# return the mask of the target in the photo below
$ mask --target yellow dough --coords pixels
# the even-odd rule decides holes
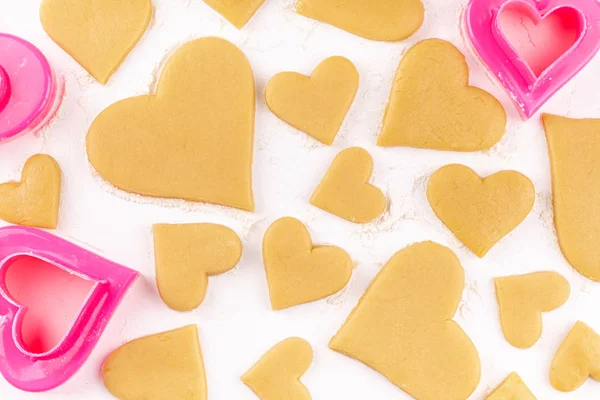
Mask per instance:
[[[582,322],[578,321],[560,346],[551,364],[550,379],[552,386],[556,389],[563,392],[570,392],[575,390],[585,383],[586,380],[590,377],[600,382],[600,336],[588,326]]]
[[[179,225],[159,224],[153,226],[157,284],[161,297],[168,306],[175,310],[182,311],[189,311],[198,307],[204,299],[208,284],[208,277],[225,273],[235,267],[239,261],[242,253],[242,244],[236,233],[231,229],[221,225],[207,224],[183,224]]]
[[[112,75],[140,39],[146,30],[152,18],[153,8],[151,0],[43,0],[40,10],[41,21],[44,29],[53,40],[68,53],[100,83],[106,84]]]
[[[549,312],[561,306],[568,300],[570,293],[570,286],[567,280],[560,274],[553,272],[546,271],[517,276],[502,277],[494,279],[502,329],[505,337],[513,346],[524,349],[532,346],[540,339],[542,332],[542,312]]]
[[[254,207],[252,192],[252,165],[255,107],[254,81],[251,68],[244,54],[230,42],[217,38],[209,37],[195,40],[184,45],[172,56],[162,72],[156,95],[134,97],[117,102],[106,109],[93,122],[87,137],[87,152],[91,164],[104,179],[122,190],[148,196],[174,198],[213,203],[253,211]]]
[[[513,372],[507,377],[505,381],[488,396],[485,400],[537,400],[536,398],[525,384],[517,373]]]
[[[265,97],[267,105],[272,112],[284,121],[296,128],[306,133],[327,146],[332,144],[349,110],[357,92],[359,83],[359,74],[352,62],[343,57],[336,56],[326,59],[315,69],[310,77],[293,72],[283,72],[276,75],[270,80],[266,88]]]
[[[312,205],[352,222],[365,223],[372,221],[381,215],[385,210],[387,201],[383,193],[376,187],[368,183],[373,169],[373,159],[367,151],[361,148],[356,147],[344,150],[336,156],[324,178],[315,191],[310,201]]]
[[[351,278],[353,266],[350,256],[340,248],[332,246],[314,246],[309,233],[305,226],[298,219],[287,217],[275,221],[268,229],[263,239],[263,259],[269,288],[272,310],[279,310],[325,298],[339,291],[345,287]]]
[[[295,9],[300,14],[329,24],[354,34],[368,39],[382,41],[399,41],[407,38],[416,32],[424,22],[424,6],[420,0],[354,0],[350,1],[330,0],[296,0]]]
[[[204,0],[204,2],[218,12],[237,28],[240,29],[247,23],[266,0]]]
[[[432,208],[439,219],[472,251],[481,258],[499,241],[519,225],[531,211],[535,200],[535,190],[532,182],[525,176],[515,171],[502,171],[482,179],[471,169],[463,165],[453,164],[441,168],[432,175],[427,186],[427,197]]]
[[[386,147],[403,146],[452,151],[475,151],[489,149],[501,139],[504,133],[507,119],[505,109],[491,94],[475,87],[468,86],[469,70],[463,54],[450,43],[439,39],[430,39],[421,42],[412,47],[403,58],[398,68],[383,121],[383,125],[377,144]]]
[[[14,224],[53,229],[57,227],[60,202],[61,185],[62,177],[61,170],[58,164],[50,155],[38,154],[29,158],[23,168],[21,181],[0,184],[0,219]]]
[[[450,249],[432,242],[422,242],[405,248],[392,257],[374,280],[341,329],[330,342],[330,348],[360,361],[382,374],[394,384],[415,398],[421,400],[466,400],[475,389],[480,379],[480,362],[478,353],[471,340],[456,322],[452,320],[461,299],[464,286],[464,272],[459,260]]]
[[[309,391],[300,381],[301,376],[309,369],[313,359],[313,352],[309,343],[299,338],[289,338],[279,343],[270,350],[242,377],[242,381],[262,400],[312,400]]]
[[[141,338],[128,343],[115,350],[106,360],[102,369],[102,376],[106,387],[110,393],[120,400],[172,400],[176,399],[195,400],[207,400],[207,388],[202,355],[196,325],[191,325],[182,328]]]

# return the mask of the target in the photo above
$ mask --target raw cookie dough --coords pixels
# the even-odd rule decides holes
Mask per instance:
[[[29,158],[22,169],[22,177],[20,182],[9,182],[0,184],[0,218],[10,223],[35,227],[53,229],[57,228],[62,176],[60,166],[50,155],[38,154]]]
[[[219,13],[238,29],[242,29],[266,0],[203,0],[207,4]]]
[[[234,231],[224,226],[215,224],[202,223],[200,224],[181,224],[177,225],[159,224],[153,226],[157,285],[162,299],[171,308],[178,311],[189,311],[198,307],[204,299],[208,284],[208,277],[225,273],[235,267],[239,261],[242,253],[242,245],[240,239]]]
[[[349,221],[359,223],[371,222],[384,212],[387,204],[384,194],[376,187],[367,182],[371,178],[373,167],[373,160],[369,153],[361,148],[355,147],[344,150],[336,156],[325,176],[311,197],[310,203],[315,206]]]
[[[542,312],[548,312],[560,307],[568,300],[570,293],[570,285],[564,277],[556,272],[546,271],[517,276],[501,277],[494,280],[502,328],[505,338],[515,347],[524,349],[532,346],[540,339],[542,332]]]
[[[263,257],[270,295],[272,310],[279,310],[321,299],[336,293],[345,287],[350,280],[353,270],[353,264],[349,255],[342,248],[331,246],[314,246],[309,233],[305,226],[298,219],[287,217],[276,221],[268,228],[263,239]]]
[[[327,23],[354,34],[368,39],[382,41],[399,41],[407,38],[416,32],[424,22],[424,6],[420,0],[354,0],[350,1],[330,0],[296,0],[295,8],[297,13]]]
[[[266,88],[265,97],[267,105],[272,112],[280,118],[297,129],[306,133],[327,146],[332,144],[354,100],[359,84],[359,74],[352,62],[343,57],[337,56],[326,59],[315,69],[310,77],[293,72],[283,72],[276,75],[270,80]]]
[[[118,102],[105,109],[93,122],[87,135],[87,151],[90,162],[101,176],[115,186],[123,190],[143,195],[208,202],[253,211],[254,207],[252,191],[252,165],[255,105],[254,81],[251,68],[244,54],[234,45],[223,39],[208,37],[191,41],[180,48],[170,59],[164,69],[155,95],[133,97]]]
[[[397,70],[377,145],[386,147],[401,146],[453,151],[475,151],[489,149],[501,139],[504,133],[507,119],[503,106],[490,94],[476,87],[468,86],[469,70],[463,54],[450,43],[439,39],[429,39],[416,44],[405,54]]]
[[[515,171],[501,171],[482,179],[471,169],[463,165],[453,164],[441,168],[433,174],[429,180],[427,188],[427,197],[432,208],[439,219],[472,251],[481,258],[499,241],[519,225],[531,211],[535,200],[535,190],[532,182],[525,176]]]
[[[51,38],[68,53],[100,83],[106,84],[112,75],[140,39],[146,30],[152,18],[153,8],[151,0],[44,0],[40,9],[40,15],[43,28]]]
[[[289,338],[277,344],[270,350],[242,377],[242,381],[262,400],[311,400],[311,396],[307,388],[299,380],[310,366],[313,359],[313,351],[309,343],[300,338]]]
[[[550,379],[552,386],[556,389],[562,392],[570,392],[575,390],[585,383],[586,380],[590,377],[600,382],[600,336],[588,326],[582,322],[578,321],[560,346],[551,364]]]
[[[464,286],[464,272],[459,260],[450,249],[432,242],[422,242],[405,248],[392,257],[374,280],[341,329],[330,342],[330,348],[362,362],[382,374],[394,384],[415,398],[422,400],[466,400],[475,389],[480,379],[480,362],[478,353],[471,340],[457,323],[452,319],[460,303]]]
[[[128,343],[115,350],[106,360],[102,369],[102,376],[106,387],[110,393],[120,400],[139,400],[143,399],[164,400],[184,399],[189,400],[207,400],[207,388],[202,355],[196,325],[191,325],[182,328],[141,338]]]
[[[575,269],[585,276],[596,281],[600,281],[600,210],[598,206],[600,202],[600,149],[600,119],[572,119],[546,114],[543,119],[549,149],[552,177],[554,216],[556,229],[561,250],[568,261]]]
[[[517,373],[513,372],[506,379],[506,380],[489,395],[485,400],[537,400],[535,396],[531,392]]]

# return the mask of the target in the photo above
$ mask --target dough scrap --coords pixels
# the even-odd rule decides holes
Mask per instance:
[[[248,22],[262,5],[265,0],[204,0],[204,2],[220,14],[238,29],[242,29]]]
[[[295,218],[285,217],[274,222],[265,233],[263,240],[263,258],[269,288],[271,305],[273,310],[279,310],[321,299],[336,293],[345,287],[350,280],[353,270],[353,264],[351,258],[343,249],[333,246],[314,246],[309,233],[304,224]]]
[[[459,260],[450,249],[432,242],[422,242],[405,248],[392,257],[371,284],[341,329],[330,342],[331,349],[360,361],[382,374],[394,384],[415,398],[422,400],[466,400],[475,389],[480,379],[480,362],[478,352],[470,339],[458,324],[452,319],[456,312],[464,289],[464,272]]]
[[[107,390],[120,400],[171,400],[175,399],[198,400],[207,400],[207,388],[202,355],[196,325],[191,325],[182,328],[141,338],[128,343],[115,350],[106,360],[102,369],[102,377]]]
[[[537,400],[533,394],[525,384],[521,378],[517,373],[513,372],[506,379],[506,380],[489,395],[485,400]]]
[[[359,74],[352,62],[343,57],[337,56],[328,58],[319,65],[309,77],[295,72],[283,72],[276,75],[269,81],[265,93],[265,99],[268,107],[276,116],[297,129],[306,133],[327,146],[332,144],[354,100],[359,84]]]
[[[36,154],[28,159],[23,168],[21,181],[0,184],[0,218],[10,223],[41,228],[55,229],[57,227],[60,202],[62,175],[59,165],[51,156],[43,154]]]
[[[507,119],[506,113],[499,101],[490,94],[479,88],[468,86],[469,70],[463,54],[451,43],[438,39],[429,39],[416,44],[405,54],[397,70],[391,94],[383,121],[383,125],[377,144],[384,147],[403,146],[441,150],[470,152],[489,149],[501,139],[505,130]]]
[[[215,224],[203,223],[199,224],[157,224],[153,226],[157,284],[161,298],[171,308],[178,311],[190,311],[198,307],[204,299],[208,284],[208,277],[225,273],[236,266],[242,256],[242,245],[240,239],[234,231],[227,227]]]
[[[97,80],[102,84],[106,84],[110,78],[141,38],[148,27],[153,15],[153,8],[151,0],[44,0],[41,5],[40,16],[43,27],[47,34]]]
[[[452,164],[441,168],[432,175],[427,186],[427,197],[432,208],[439,219],[472,251],[481,259],[499,241],[517,227],[526,217],[530,212],[535,202],[535,190],[532,182],[525,176],[515,171],[501,171],[482,179],[472,170],[464,165]]]
[[[249,211],[255,210],[252,192],[252,165],[255,107],[255,92],[252,71],[244,54],[234,45],[223,39],[208,37],[188,42],[171,57],[164,69],[155,95],[134,97],[120,101],[108,107],[92,123],[87,136],[87,151],[90,162],[101,176],[116,187],[126,191],[148,196],[174,198],[219,204]]]
[[[315,206],[349,221],[359,223],[365,223],[373,221],[384,212],[387,204],[386,198],[380,189],[368,183],[373,171],[373,160],[370,154],[362,148],[355,147],[346,149],[337,155],[322,181],[316,189],[311,198],[310,203]]]
[[[299,381],[313,362],[313,351],[309,343],[300,338],[289,338],[277,344],[270,350],[242,377],[242,381],[262,400],[311,400],[311,396],[307,388]]]

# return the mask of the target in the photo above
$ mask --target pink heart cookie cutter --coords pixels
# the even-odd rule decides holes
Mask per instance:
[[[107,324],[128,289],[138,276],[138,272],[112,262],[76,245],[42,230],[16,226],[0,227],[0,372],[10,384],[24,391],[37,392],[49,390],[62,384],[74,375],[87,359],[99,339]],[[27,350],[22,336],[22,320],[28,308],[12,299],[6,284],[6,274],[11,263],[22,257],[33,257],[94,283],[93,287],[80,310],[75,320],[61,341],[52,349],[43,353],[33,353]]]
[[[465,13],[467,34],[478,55],[509,93],[525,119],[531,118],[550,98],[582,69],[593,58],[600,48],[600,3],[596,0],[470,0]],[[500,15],[509,6],[521,6],[537,25],[548,16],[559,10],[569,9],[576,12],[579,33],[577,41],[537,77],[525,60],[509,42],[500,25]]]

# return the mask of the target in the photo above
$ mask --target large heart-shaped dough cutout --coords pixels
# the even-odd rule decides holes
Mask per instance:
[[[378,141],[379,146],[403,146],[453,151],[475,151],[489,149],[500,140],[504,133],[507,119],[505,109],[491,94],[475,87],[468,86],[469,73],[468,66],[462,53],[450,43],[439,39],[430,39],[421,42],[412,47],[403,58],[398,68],[383,122],[383,126]]]
[[[250,211],[254,209],[252,193],[252,160],[255,110],[255,92],[252,71],[246,57],[237,47],[223,39],[210,37],[195,40],[184,45],[173,55],[163,70],[156,94],[125,99],[107,108],[94,120],[87,137],[87,152],[91,163],[101,176],[117,187],[126,191],[149,196],[175,198],[220,204]]]
[[[207,4],[224,17],[238,29],[242,29],[266,0],[203,0]]]
[[[20,182],[9,182],[0,184],[0,218],[14,224],[53,229],[57,227],[60,201],[62,174],[58,164],[50,155],[38,154],[29,158],[25,164],[22,173],[22,178]]]
[[[287,217],[276,221],[269,227],[263,239],[263,257],[270,295],[272,310],[279,310],[324,298],[338,292],[346,286],[352,276],[353,266],[350,256],[340,248],[332,246],[314,246],[309,233],[305,226],[298,219]]]
[[[368,183],[373,169],[373,160],[369,153],[361,148],[356,147],[347,149],[338,154],[334,160],[324,178],[313,194],[310,203],[315,206],[349,221],[359,223],[366,223],[375,219],[383,213],[386,207],[386,199],[381,190]]]
[[[502,171],[482,179],[471,169],[463,165],[453,164],[444,167],[435,172],[429,180],[427,191],[427,197],[433,210],[440,220],[472,251],[481,259],[499,241],[519,225],[531,211],[535,200],[535,191],[532,182],[525,176],[515,171]]]
[[[525,384],[521,378],[517,373],[513,372],[506,379],[502,384],[493,391],[490,395],[486,397],[486,400],[537,400],[533,394]]]
[[[153,8],[151,0],[43,0],[40,10],[41,21],[44,29],[51,38],[68,53],[100,83],[106,84],[112,75],[144,34],[152,18]]]
[[[180,311],[189,311],[198,307],[204,299],[208,284],[208,277],[225,273],[235,267],[239,261],[242,253],[242,245],[240,239],[234,231],[224,226],[215,224],[184,224],[178,225],[158,224],[153,226],[157,285],[162,299],[172,309]]]
[[[207,388],[202,355],[196,325],[191,325],[186,327],[141,338],[128,343],[115,350],[106,360],[102,369],[102,376],[106,387],[110,393],[121,400],[171,400],[176,399],[207,400]]]
[[[517,276],[502,277],[494,279],[502,329],[505,337],[513,346],[524,349],[532,346],[540,339],[542,332],[542,312],[549,312],[561,306],[568,300],[570,293],[570,285],[564,277],[556,272],[546,271]]]
[[[466,400],[475,389],[480,379],[480,362],[478,353],[471,340],[453,319],[461,299],[464,286],[464,272],[459,260],[451,250],[433,242],[423,242],[405,248],[392,257],[374,280],[343,326],[330,343],[330,348],[360,361],[384,375],[394,384],[417,399]]]
[[[262,400],[311,400],[311,396],[307,388],[299,380],[310,366],[313,359],[313,351],[309,343],[299,338],[289,338],[277,344],[270,350],[242,377],[242,381]]]

